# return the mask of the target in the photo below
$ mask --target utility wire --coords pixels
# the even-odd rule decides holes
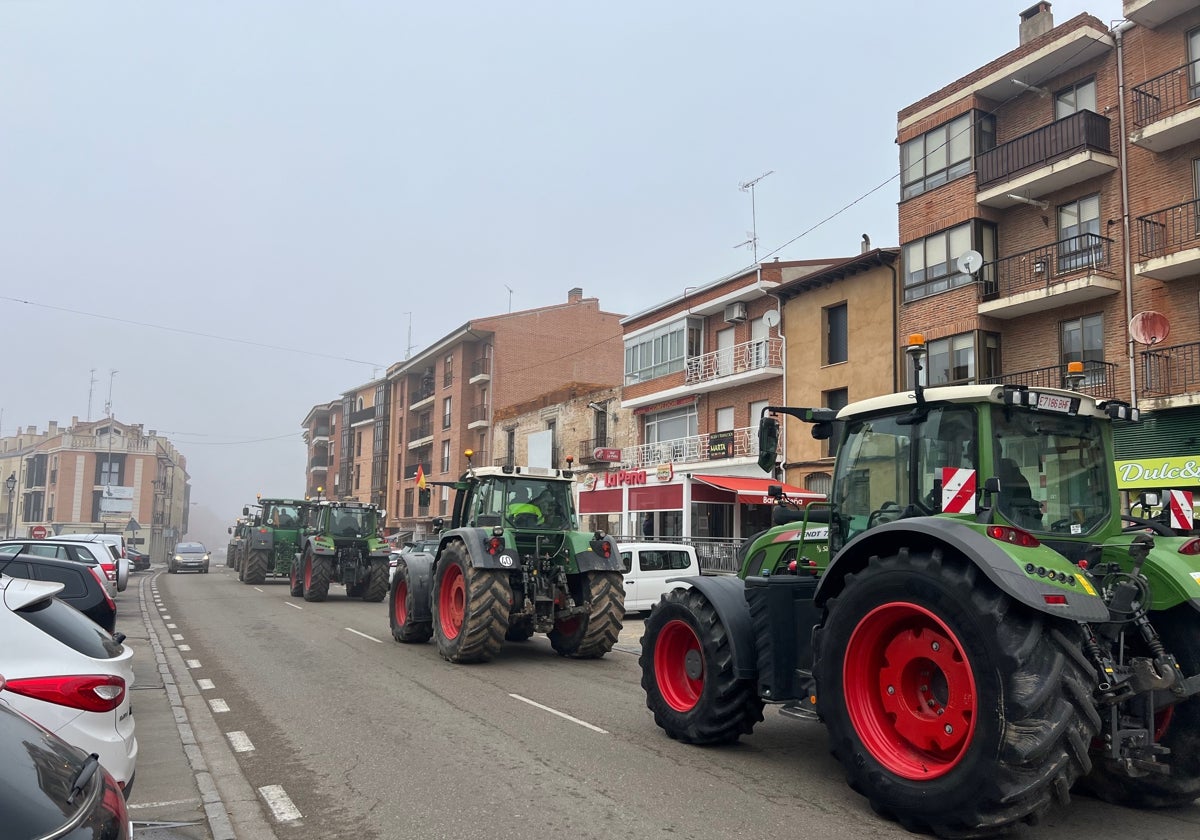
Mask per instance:
[[[35,307],[130,325],[154,329],[172,333],[183,334],[263,348],[376,367],[386,367],[380,363],[336,356],[303,349],[291,348],[243,339],[213,334],[177,327],[146,323],[99,313],[73,309],[4,295],[0,295],[0,299]]]

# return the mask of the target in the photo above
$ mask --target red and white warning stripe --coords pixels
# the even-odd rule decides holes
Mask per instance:
[[[1170,527],[1179,530],[1193,530],[1194,524],[1193,495],[1191,491],[1181,490],[1168,490],[1166,499],[1169,511]]]
[[[942,471],[942,512],[947,513],[959,513],[974,514],[976,510],[976,470],[964,468],[944,467]]]

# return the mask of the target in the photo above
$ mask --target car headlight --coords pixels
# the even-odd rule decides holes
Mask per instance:
[[[175,555],[174,558],[175,561],[182,561],[183,558],[179,555]]]
[[[206,561],[209,561],[210,557],[210,555],[209,554],[205,554],[203,559]]]

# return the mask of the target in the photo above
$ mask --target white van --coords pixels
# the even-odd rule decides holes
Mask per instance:
[[[624,571],[625,607],[626,613],[648,611],[669,591],[676,588],[688,588],[687,584],[677,582],[668,584],[669,579],[701,575],[695,548],[690,544],[659,542],[619,543],[619,549]]]
[[[116,576],[114,581],[118,591],[124,591],[127,586],[130,564],[127,554],[124,535],[117,533],[87,533],[83,534],[64,534],[47,537],[46,541],[66,541],[100,543],[104,543],[113,556],[116,567]]]

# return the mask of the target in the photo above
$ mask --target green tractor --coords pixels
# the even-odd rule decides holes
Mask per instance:
[[[440,655],[454,663],[486,662],[494,657],[506,641],[526,641],[535,633],[546,633],[557,654],[580,659],[599,659],[611,650],[618,638],[625,609],[622,570],[616,540],[602,532],[588,533],[577,530],[570,470],[518,466],[472,468],[468,449],[468,469],[454,487],[456,491],[451,522],[433,520],[440,537],[436,553],[400,554],[390,590],[389,609],[392,636],[401,643],[423,643],[434,637]]]
[[[1176,536],[1146,520],[1125,526],[1113,468],[1112,422],[1137,422],[1138,410],[1118,401],[1099,402],[1074,390],[1002,385],[934,387],[866,400],[839,410],[767,407],[760,426],[760,466],[775,470],[780,413],[811,423],[818,440],[841,430],[830,501],[753,538],[744,548],[741,576],[688,578],[691,587],[666,594],[647,619],[640,661],[646,701],[656,723],[673,738],[696,744],[729,743],[751,733],[769,703],[792,718],[823,722],[851,787],[868,798],[874,811],[910,829],[949,837],[984,836],[1032,822],[1077,786],[1107,801],[1137,807],[1178,806],[1200,797],[1200,538]],[[919,378],[923,342],[909,348]]]
[[[240,568],[240,560],[242,548],[246,541],[253,520],[249,517],[244,515],[237,518],[234,525],[227,529],[230,536],[230,540],[227,547],[226,566],[235,569]]]
[[[237,569],[239,580],[250,585],[262,584],[268,576],[288,576],[300,542],[301,530],[308,509],[313,503],[304,500],[263,498],[257,500],[258,511],[251,515],[249,506],[243,508],[245,536],[240,545],[238,557],[232,565]]]
[[[360,598],[369,602],[381,602],[387,597],[389,546],[380,534],[380,525],[385,516],[384,511],[373,505],[352,501],[320,501],[308,503],[304,511],[306,518],[301,543],[293,556],[289,570],[291,595],[312,602],[326,601],[331,583],[345,585],[347,597]]]

